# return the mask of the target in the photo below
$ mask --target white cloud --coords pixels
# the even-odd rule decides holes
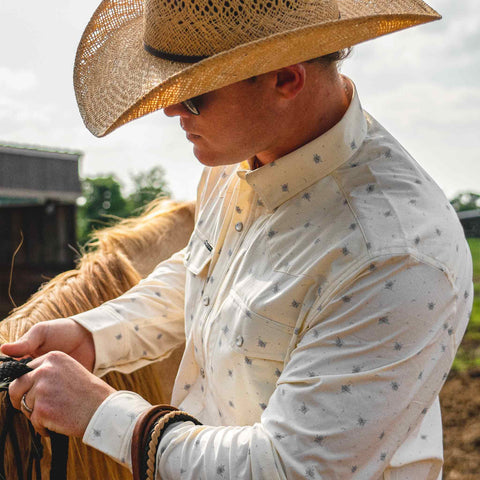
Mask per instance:
[[[0,89],[4,92],[24,92],[32,89],[37,86],[38,81],[35,72],[24,69],[13,70],[15,69],[0,66]]]
[[[54,121],[51,112],[51,108],[40,106],[33,108],[30,104],[26,104],[20,99],[1,95],[0,98],[0,128],[2,139],[4,140],[13,136],[18,137],[20,131],[28,131],[29,127],[35,130],[46,129],[50,127]]]
[[[410,124],[421,125],[423,129],[436,129],[440,128],[453,129],[468,129],[475,126],[479,119],[480,105],[480,87],[463,86],[453,89],[441,84],[435,84],[428,82],[398,84],[394,89],[381,91],[378,95],[369,97],[369,103],[373,110],[381,110],[384,117],[394,121],[399,125],[404,127]]]

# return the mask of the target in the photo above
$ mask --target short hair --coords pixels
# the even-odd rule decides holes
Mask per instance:
[[[306,63],[317,63],[323,66],[327,67],[334,64],[338,65],[342,61],[349,57],[352,51],[353,47],[349,47],[326,55],[308,60]],[[253,76],[246,79],[251,82],[255,82],[258,76]]]
[[[333,64],[337,64],[342,61],[349,57],[352,51],[352,47],[347,47],[349,48],[342,49],[323,56],[314,58],[308,61],[308,63],[320,63],[326,66]]]

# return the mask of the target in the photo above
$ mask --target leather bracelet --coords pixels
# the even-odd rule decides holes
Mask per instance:
[[[155,405],[141,414],[136,423],[133,432],[131,448],[132,471],[134,480],[143,480],[142,473],[145,469],[144,463],[144,454],[149,438],[149,433],[152,427],[159,418],[166,413],[176,410],[176,408],[168,405]]]
[[[191,421],[197,425],[202,425],[199,421],[187,413],[186,412],[177,410],[165,413],[162,417],[158,419],[151,431],[150,440],[145,451],[145,461],[146,467],[144,480],[155,480],[155,474],[157,451],[163,434],[167,427],[172,424],[181,421]]]
[[[191,421],[197,425],[202,425],[199,421],[187,413],[169,405],[159,405],[151,408],[142,414],[135,425],[132,440],[132,471],[134,480],[154,480],[155,474],[157,450],[164,431],[170,424],[182,421]]]

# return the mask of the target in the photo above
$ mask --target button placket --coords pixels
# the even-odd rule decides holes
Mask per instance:
[[[207,350],[207,345],[210,344],[212,332],[215,336],[219,326],[215,326],[215,317],[218,297],[225,288],[230,279],[228,272],[248,229],[246,227],[249,223],[249,218],[253,215],[253,210],[247,206],[251,205],[250,197],[255,194],[245,180],[240,182],[237,198],[231,200],[230,208],[232,211],[228,224],[224,225],[226,229],[224,239],[215,245],[215,253],[220,250],[217,261],[210,265],[212,268],[207,275],[214,275],[216,279],[222,279],[220,281],[208,286],[209,294],[208,306],[204,304],[204,318],[202,326],[202,332],[204,336],[205,343],[203,348],[204,368],[211,368],[215,362],[214,353],[216,349]],[[203,292],[202,301],[206,302],[205,296],[206,292]],[[227,253],[231,250],[230,255]],[[223,238],[221,234],[219,238]]]

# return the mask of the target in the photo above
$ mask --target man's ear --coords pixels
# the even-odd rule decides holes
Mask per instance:
[[[303,64],[299,63],[280,69],[276,71],[276,82],[275,87],[278,93],[285,99],[293,99],[304,87],[306,79],[306,70]]]

